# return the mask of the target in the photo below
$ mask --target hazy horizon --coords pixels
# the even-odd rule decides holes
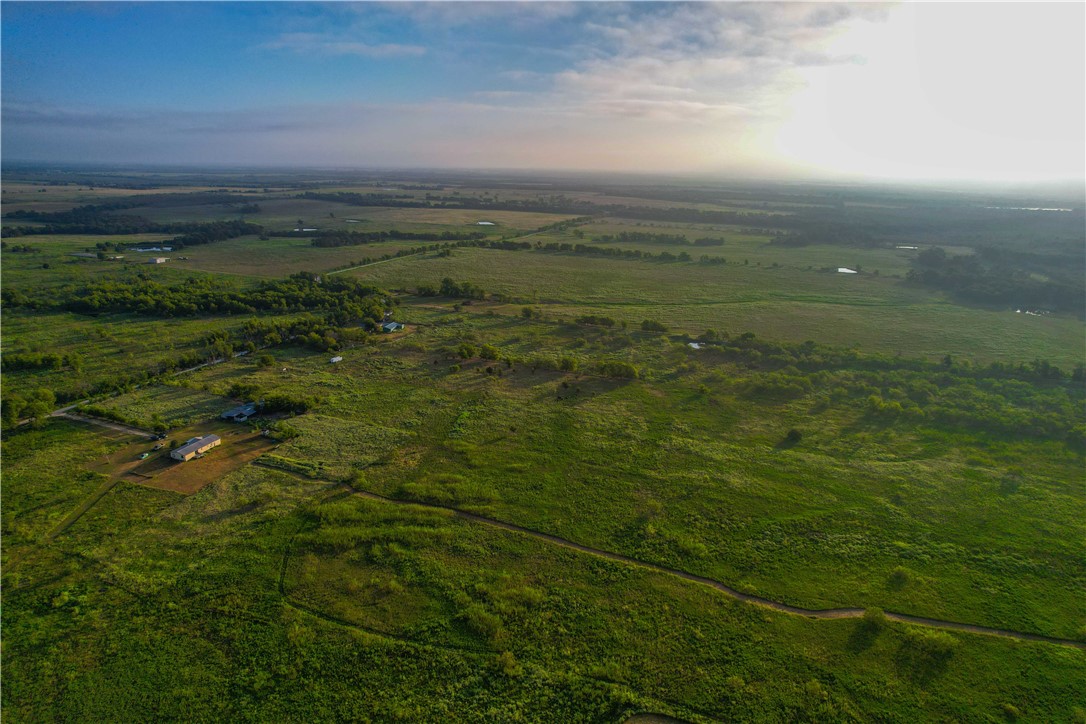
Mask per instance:
[[[3,3],[3,154],[6,162],[235,167],[578,172],[783,180],[1066,185],[1078,190],[1086,173],[1083,4],[866,5],[862,4],[621,3],[249,3],[57,4]]]

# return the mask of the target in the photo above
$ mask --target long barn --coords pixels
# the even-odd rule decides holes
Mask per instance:
[[[171,458],[180,461],[187,461],[221,444],[221,440],[219,436],[215,435],[209,435],[202,437],[194,438],[170,453]]]

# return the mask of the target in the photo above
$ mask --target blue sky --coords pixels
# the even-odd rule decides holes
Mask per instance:
[[[2,69],[3,154],[6,159],[80,162],[600,169],[733,174],[917,178],[1082,179],[1086,120],[1083,5],[909,5],[686,3],[47,3],[3,2]]]

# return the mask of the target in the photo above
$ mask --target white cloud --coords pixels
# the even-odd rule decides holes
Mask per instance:
[[[442,28],[455,28],[499,22],[515,28],[541,27],[557,20],[575,17],[587,4],[572,2],[528,1],[506,2],[481,2],[466,0],[446,0],[441,2],[398,2],[386,4],[385,9],[406,15],[419,24]],[[360,12],[366,12],[366,3],[360,3],[356,6]]]
[[[1081,5],[868,5],[759,3],[545,4],[524,9],[504,3],[453,3],[444,5],[338,6],[334,30],[324,17],[288,26],[305,32],[282,33],[260,48],[300,54],[385,58],[427,55],[424,67],[483,74],[416,103],[357,102],[341,96],[321,105],[250,108],[230,112],[67,107],[4,103],[4,147],[47,149],[53,159],[169,161],[212,158],[224,163],[526,167],[725,172],[767,175],[798,169],[887,176],[1082,175],[1085,116]],[[388,18],[416,25],[391,34]],[[521,33],[502,33],[505,21],[517,23]],[[552,48],[545,57],[532,43]]]
[[[353,55],[374,58],[417,56],[425,54],[427,49],[416,45],[394,44],[371,44],[321,33],[307,33],[298,32],[282,34],[275,39],[262,44],[258,47],[265,50],[283,50],[301,54],[340,56]]]

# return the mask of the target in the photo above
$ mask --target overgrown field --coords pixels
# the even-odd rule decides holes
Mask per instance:
[[[2,705],[4,721],[621,721],[649,712],[691,721],[1086,721],[1086,561],[1082,553],[1086,427],[1082,319],[1064,303],[1076,295],[1076,218],[986,210],[989,199],[911,196],[898,192],[566,180],[541,186],[519,179],[368,175],[41,174],[4,187],[3,295]],[[161,442],[49,413],[87,397],[85,412],[166,433]],[[776,603],[811,609],[849,609],[849,617],[816,619],[734,598],[697,577]],[[200,459],[172,462],[168,445],[214,431],[223,442]],[[137,245],[180,245],[166,265],[146,265]],[[261,408],[246,424],[224,423],[217,415],[242,400]],[[939,627],[952,622],[1000,630],[1004,637]],[[934,619],[936,625],[904,624],[884,612]],[[407,324],[391,335],[379,330],[387,319]]]

